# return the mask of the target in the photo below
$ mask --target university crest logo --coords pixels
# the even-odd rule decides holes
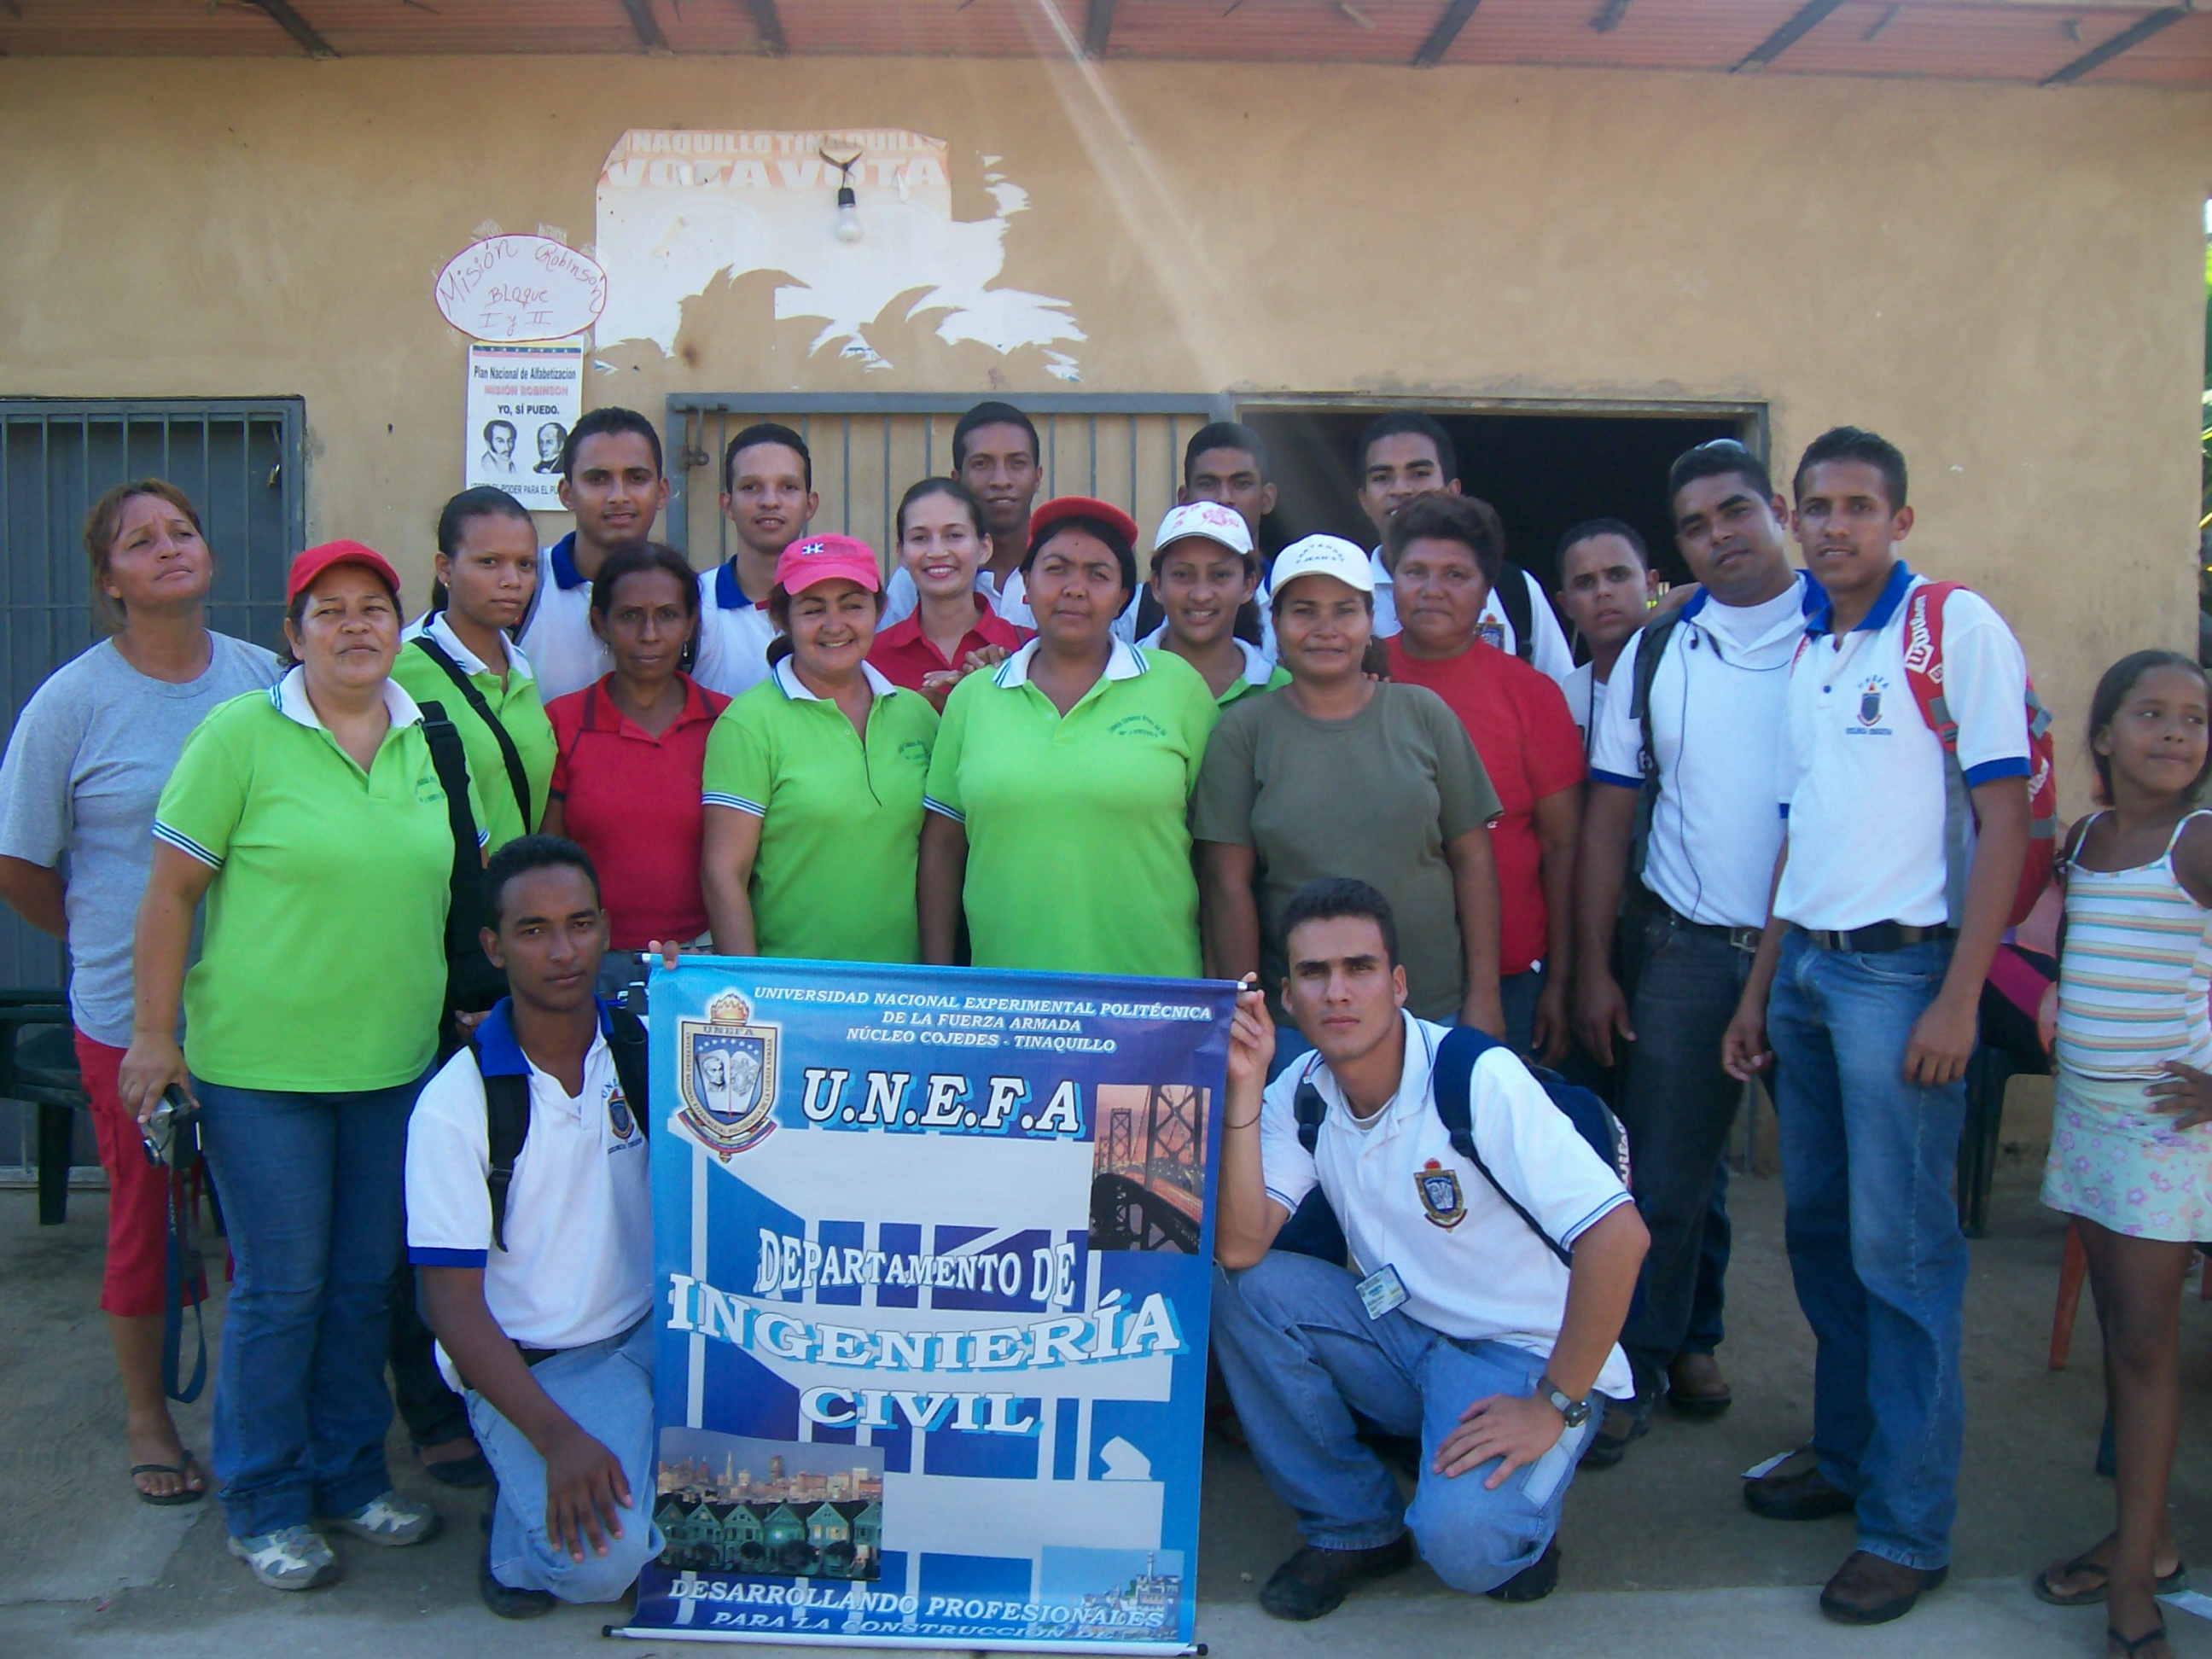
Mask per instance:
[[[1447,1231],[1455,1227],[1466,1216],[1466,1206],[1457,1173],[1431,1158],[1415,1176],[1417,1191],[1428,1220]]]
[[[740,993],[727,990],[710,1000],[703,1020],[682,1019],[678,1024],[678,1072],[683,1119],[694,1133],[724,1160],[759,1145],[776,1127],[772,1115],[779,1031],[775,1024],[752,1025],[750,1007]]]
[[[1862,687],[1858,705],[1858,723],[1863,726],[1872,727],[1878,724],[1881,717],[1884,684],[1880,678],[1871,678]]]

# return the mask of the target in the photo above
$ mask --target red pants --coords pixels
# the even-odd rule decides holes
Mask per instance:
[[[108,1315],[127,1317],[155,1316],[164,1312],[167,1224],[167,1195],[168,1171],[149,1162],[136,1118],[125,1109],[118,1094],[118,1072],[125,1050],[101,1044],[77,1030],[74,1040],[83,1085],[89,1096],[100,1162],[110,1181],[107,1246],[100,1305]],[[198,1299],[189,1285],[185,1298],[188,1303]]]

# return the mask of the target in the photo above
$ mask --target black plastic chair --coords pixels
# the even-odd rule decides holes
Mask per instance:
[[[76,1056],[71,1018],[64,994],[58,989],[0,990],[0,1097],[27,1103],[37,1109],[39,1219],[41,1225],[60,1224],[65,1220],[69,1174],[72,1158],[76,1111],[90,1109]]]
[[[1970,1238],[1984,1236],[1992,1182],[1999,1153],[2006,1086],[2014,1075],[2050,1075],[2051,1066],[2033,1017],[2026,1014],[1994,984],[1984,983],[1980,1001],[1980,1039],[1966,1072],[1966,1111],[1957,1162],[1956,1199],[1961,1231]],[[2047,977],[2055,975],[2057,964],[2048,957],[2022,950],[2017,953]]]

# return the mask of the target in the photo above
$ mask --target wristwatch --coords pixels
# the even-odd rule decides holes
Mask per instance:
[[[1539,1378],[1536,1390],[1562,1417],[1565,1427],[1571,1430],[1583,1426],[1592,1413],[1588,1400],[1574,1400],[1566,1395],[1546,1374]]]

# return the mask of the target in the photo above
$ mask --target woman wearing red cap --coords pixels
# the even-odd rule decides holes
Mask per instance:
[[[793,542],[779,557],[767,608],[781,636],[769,647],[770,678],[737,698],[714,725],[704,773],[705,842],[702,877],[716,950],[720,953],[911,963],[919,955],[915,889],[923,790],[939,719],[921,693],[896,686],[867,660],[884,601],[876,556],[864,543],[844,536],[817,536]]]
[[[336,542],[300,554],[289,580],[286,636],[296,665],[267,693],[236,697],[213,712],[191,738],[156,808],[152,871],[137,926],[133,1033],[118,1081],[124,1102],[144,1121],[173,1087],[200,1103],[204,1151],[221,1194],[235,1266],[216,1385],[212,1457],[234,1553],[270,1588],[301,1590],[337,1577],[340,1570],[314,1522],[382,1546],[416,1544],[438,1530],[438,1515],[392,1491],[383,1449],[392,1407],[384,1381],[388,1291],[402,1244],[403,1171],[408,1114],[436,1051],[447,982],[446,927],[455,851],[447,805],[413,699],[389,679],[401,629],[398,579],[383,557],[356,542]],[[193,914],[206,898],[203,956],[186,977]],[[189,1019],[182,1052],[174,1037],[180,992]],[[471,821],[484,817],[470,787]]]
[[[968,675],[949,696],[929,771],[919,894],[924,960],[952,963],[964,911],[975,966],[1194,978],[1200,972],[1196,899],[1187,805],[1218,710],[1205,680],[1179,656],[1127,645],[1111,631],[1136,594],[1135,524],[1104,501],[1071,496],[1037,509],[1022,572],[1038,635],[993,672]]]
[[[609,647],[615,669],[595,684],[547,706],[557,747],[543,833],[569,837],[586,848],[599,871],[612,944],[602,966],[601,994],[613,996],[644,977],[643,952],[654,945],[688,946],[707,934],[708,918],[700,883],[702,835],[701,781],[708,734],[730,699],[700,685],[678,666],[699,626],[699,583],[682,554],[660,544],[640,543],[611,554],[592,580],[590,617],[592,631]]]

